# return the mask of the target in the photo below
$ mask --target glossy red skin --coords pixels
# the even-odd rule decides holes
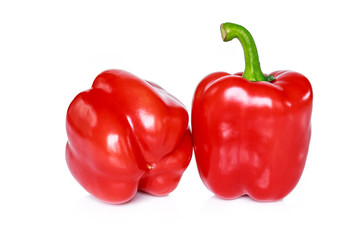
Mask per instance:
[[[284,198],[297,184],[303,171],[308,151],[311,132],[311,127],[310,123],[313,97],[312,88],[308,79],[299,73],[288,71],[278,71],[270,74],[277,78],[272,82],[251,82],[242,77],[242,73],[232,75],[222,72],[213,73],[204,78],[197,87],[193,101],[192,116],[192,130],[195,154],[198,170],[203,183],[215,194],[221,198],[228,199],[234,199],[247,194],[256,201],[275,201]]]
[[[191,160],[192,152],[192,141],[188,123],[188,114],[184,106],[175,98],[153,83],[142,80],[127,72],[119,70],[108,70],[97,76],[93,83],[92,88],[77,95],[70,105],[67,112],[66,125],[68,140],[66,147],[66,158],[68,166],[73,176],[89,193],[105,202],[117,204],[126,202],[132,199],[138,190],[159,196],[167,195],[176,188],[183,173]]]

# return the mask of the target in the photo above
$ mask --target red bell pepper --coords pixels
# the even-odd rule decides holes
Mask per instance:
[[[213,73],[204,78],[199,84],[194,95],[192,111],[192,129],[195,154],[198,170],[203,183],[214,193],[221,198],[232,199],[245,195],[259,201],[274,201],[284,198],[296,185],[302,175],[308,151],[311,132],[310,121],[311,117],[313,96],[311,84],[306,77],[298,73],[290,71],[277,71],[265,76],[261,71],[256,46],[251,35],[244,27],[231,23],[221,24],[221,30],[223,41],[229,41],[237,37],[243,46],[246,64],[244,73],[240,73],[232,75],[224,72]]]
[[[116,204],[126,202],[133,198],[138,189],[151,194],[159,196],[166,195],[175,189],[192,156],[192,141],[188,123],[188,114],[185,108],[179,101],[157,85],[140,79],[130,73],[119,70],[108,70],[97,76],[93,83],[92,88],[77,95],[68,108],[66,120],[66,128],[68,136],[68,141],[66,147],[66,161],[73,176],[89,193],[105,202]]]

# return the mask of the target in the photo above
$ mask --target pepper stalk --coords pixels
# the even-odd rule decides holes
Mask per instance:
[[[258,54],[254,39],[253,38],[248,30],[241,26],[233,23],[223,23],[220,27],[222,39],[226,42],[236,38],[240,41],[244,51],[245,61],[245,69],[243,75],[243,77],[250,81],[254,82],[261,81],[266,81],[270,82],[276,79],[272,75],[268,76],[264,75],[261,70],[260,65]]]

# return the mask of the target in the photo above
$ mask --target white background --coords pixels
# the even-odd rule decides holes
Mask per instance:
[[[0,239],[210,239],[327,239],[359,239],[360,211],[360,123],[359,111],[360,61],[359,9],[357,1],[248,1],[97,1],[5,1],[0,2],[0,223]],[[246,197],[230,201],[218,199],[204,187],[198,175],[194,156],[176,191],[165,197],[155,197],[140,193],[129,203],[115,206],[103,203],[90,196],[73,178],[67,168],[64,155],[66,142],[65,121],[67,107],[76,94],[89,88],[97,74],[109,68],[124,69],[142,78],[156,82],[183,102],[189,111],[195,86],[207,74],[217,71],[238,72],[244,69],[243,51],[238,41],[224,43],[221,39],[219,25],[228,21],[243,25],[251,32],[257,44],[263,72],[285,69],[295,70],[307,76],[313,85],[314,105],[312,121],[313,131],[307,163],[302,177],[296,188],[282,201],[271,203],[257,203]]]

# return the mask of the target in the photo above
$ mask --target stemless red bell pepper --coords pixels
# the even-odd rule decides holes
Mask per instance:
[[[66,128],[68,136],[68,141],[66,147],[66,158],[69,169],[77,181],[90,193],[97,198],[109,203],[121,203],[126,202],[133,198],[138,189],[151,194],[159,196],[166,195],[175,189],[192,156],[192,141],[188,123],[188,114],[184,106],[175,98],[154,83],[144,81],[127,72],[119,70],[108,70],[97,76],[93,83],[92,88],[77,95],[68,108],[66,120]]]
[[[261,70],[256,47],[253,39],[249,32],[241,26],[230,23],[221,24],[221,30],[223,41],[229,41],[237,37],[243,46],[246,64],[244,73],[240,73],[232,75],[224,72],[217,72],[209,75],[200,82],[194,95],[192,111],[192,129],[195,155],[199,173],[202,180],[209,189],[218,196],[225,199],[234,199],[246,194],[257,201],[274,201],[284,198],[296,185],[302,175],[308,151],[311,132],[310,121],[311,117],[313,96],[311,84],[306,77],[298,73],[290,71],[277,71],[265,76]]]

